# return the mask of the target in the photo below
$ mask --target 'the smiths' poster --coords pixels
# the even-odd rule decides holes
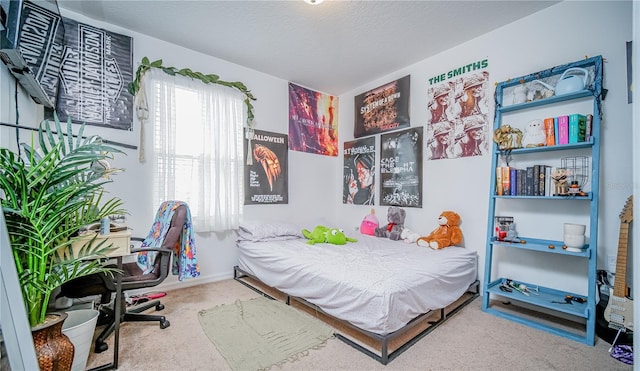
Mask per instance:
[[[245,176],[245,205],[258,204],[288,204],[288,175],[287,171],[288,151],[287,135],[257,130],[251,132],[245,131],[245,149],[246,157]]]
[[[400,79],[386,84],[366,92],[355,97],[355,114],[354,137],[356,138],[411,126],[410,125],[409,115],[410,89],[410,76],[408,75]]]
[[[70,117],[74,122],[126,130],[132,130],[133,110],[133,96],[127,91],[127,84],[133,79],[132,66],[132,38],[81,23],[68,18],[64,18],[66,48],[62,57],[58,95],[56,106],[57,113],[61,120],[65,121]]]

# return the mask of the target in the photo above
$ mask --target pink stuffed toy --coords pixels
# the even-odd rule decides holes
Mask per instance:
[[[417,243],[420,246],[430,247],[432,249],[439,249],[461,243],[463,238],[462,232],[459,226],[461,220],[459,215],[452,211],[443,211],[438,219],[439,226],[427,236],[418,238]]]

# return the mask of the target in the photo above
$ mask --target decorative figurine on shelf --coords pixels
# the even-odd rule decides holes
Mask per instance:
[[[568,195],[567,179],[570,173],[567,169],[563,168],[557,168],[551,175],[551,176],[554,181],[555,190],[554,192],[554,196],[564,196]]]
[[[522,143],[523,147],[534,147],[545,146],[546,142],[546,134],[544,129],[544,125],[542,120],[537,119],[529,122],[527,125]]]
[[[512,223],[508,225],[508,229],[505,237],[503,240],[507,242],[516,242],[518,243],[522,241],[518,238],[518,234],[516,230],[516,226],[515,223]]]
[[[571,183],[567,192],[568,195],[573,196],[587,196],[587,193],[583,192],[580,187],[578,183],[578,181],[571,181]]]
[[[512,128],[510,125],[502,125],[501,127],[495,130],[493,135],[493,139],[498,145],[499,149],[504,150],[522,147],[522,138],[523,136],[522,131],[516,128]]]

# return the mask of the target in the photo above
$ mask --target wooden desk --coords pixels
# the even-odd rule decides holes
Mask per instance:
[[[95,237],[94,245],[104,240],[107,245],[112,244],[113,246],[104,254],[108,257],[116,258],[118,270],[122,270],[122,257],[130,254],[130,248],[131,230],[124,230],[126,231],[115,232],[105,235],[101,235],[96,232],[83,235],[77,240],[72,243],[72,251],[78,251],[89,241]],[[114,340],[113,348],[114,357],[112,363],[106,364],[90,369],[90,371],[117,369],[118,365],[119,339],[119,327],[121,319],[122,293],[122,274],[116,274],[116,294],[114,306],[115,319]]]
[[[89,241],[95,237],[95,241],[94,244],[98,244],[104,240],[108,240],[104,243],[107,245],[112,244],[113,246],[104,254],[108,257],[120,257],[130,255],[130,248],[131,230],[124,230],[126,231],[115,232],[105,235],[98,234],[97,232],[88,233],[81,236],[75,241],[72,243],[71,247],[74,252],[78,251]]]

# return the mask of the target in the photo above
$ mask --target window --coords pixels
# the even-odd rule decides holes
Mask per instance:
[[[232,88],[203,82],[180,76],[171,76],[160,70],[152,69],[145,75],[146,90],[149,97],[150,122],[153,126],[153,151],[151,156],[155,169],[153,181],[153,198],[156,205],[167,200],[180,200],[189,203],[194,229],[198,232],[221,231],[237,228],[242,217],[244,196],[243,171],[243,125],[246,121],[246,108],[244,104],[244,95]]]

